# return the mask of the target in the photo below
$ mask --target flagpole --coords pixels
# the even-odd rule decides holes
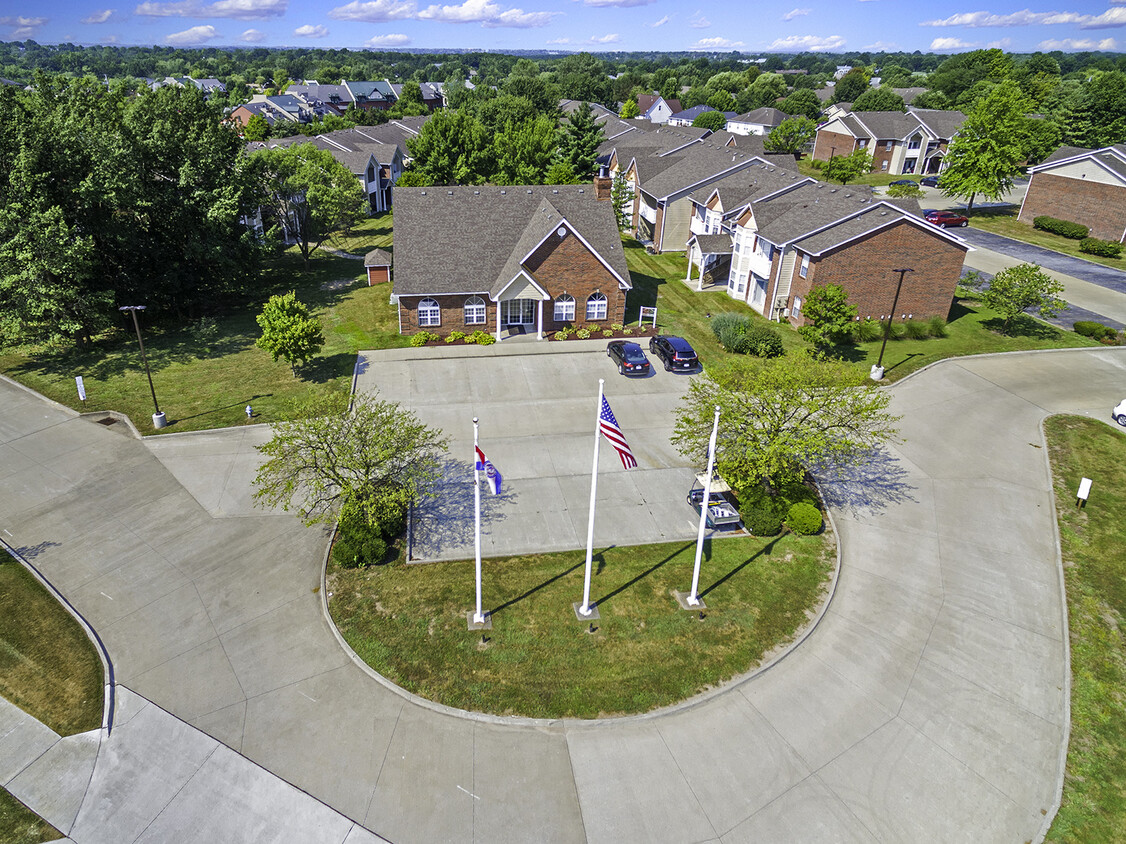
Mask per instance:
[[[599,393],[596,406],[595,433],[589,511],[586,562],[585,570],[583,600],[578,612],[584,617],[588,617],[593,613],[590,604],[590,587],[592,564],[592,555],[595,518],[595,507],[597,484],[597,474],[601,434],[600,429],[600,423],[603,394],[604,379],[599,379]]]
[[[477,456],[478,442],[478,417],[473,417],[474,433],[474,489],[475,511],[475,562],[476,608],[473,618],[474,624],[483,624],[485,620],[482,610],[482,578],[481,555],[480,516],[480,481]]]
[[[709,505],[719,420],[720,416],[720,408],[716,405],[713,427],[709,443],[707,471],[702,500],[693,574],[690,594],[686,600],[688,605],[695,607],[701,605],[697,594],[706,524],[707,509]]]

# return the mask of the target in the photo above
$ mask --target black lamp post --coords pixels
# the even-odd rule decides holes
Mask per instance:
[[[142,311],[146,309],[145,305],[120,306],[119,311],[131,313],[139,345],[149,384],[155,411],[152,417],[154,427],[158,429],[165,427],[167,423],[166,416],[159,408],[144,347],[136,311]]]
[[[878,380],[882,379],[884,372],[882,365],[882,360],[890,332],[892,322],[895,313],[905,274],[914,270],[910,268],[892,270],[899,273],[899,277],[895,294],[892,306],[885,329],[883,340],[879,357],[876,365],[873,366],[870,375],[873,380]]]

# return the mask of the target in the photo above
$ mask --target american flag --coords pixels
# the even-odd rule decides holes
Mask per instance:
[[[606,437],[617,452],[625,469],[637,467],[638,463],[627,442],[605,397],[603,397],[601,410],[599,418],[599,427],[602,434]]]

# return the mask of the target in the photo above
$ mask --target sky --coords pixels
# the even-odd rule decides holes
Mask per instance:
[[[35,40],[41,44],[62,43],[127,45],[316,47],[325,48],[512,49],[582,51],[737,51],[823,52],[895,50],[950,53],[995,46],[1011,52],[1105,50],[1126,52],[1126,0],[1065,0],[1034,5],[1025,0],[952,0],[942,3],[902,0],[688,0],[466,0],[443,5],[421,0],[149,0],[136,4],[94,5],[82,0],[0,0],[0,40]]]

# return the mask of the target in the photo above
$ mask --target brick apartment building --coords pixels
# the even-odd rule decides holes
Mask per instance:
[[[1121,242],[1126,238],[1126,143],[1095,150],[1062,146],[1042,163],[1029,169],[1031,178],[1018,218],[1030,225],[1036,216],[1047,216],[1079,223],[1088,227],[1092,237]]]

